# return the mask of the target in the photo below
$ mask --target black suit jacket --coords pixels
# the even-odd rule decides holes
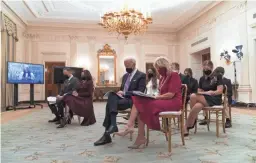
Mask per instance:
[[[232,102],[232,87],[231,80],[224,77],[223,76],[222,82],[223,80],[223,84],[227,86],[227,95],[229,104],[233,103]]]
[[[128,90],[129,91],[125,93],[125,95],[126,97],[131,95],[132,91],[139,91],[144,92],[146,88],[146,74],[137,70],[137,72],[136,72],[131,80]],[[125,83],[129,74],[127,72],[122,78],[122,83],[120,89],[122,92],[124,89]]]
[[[64,82],[63,87],[61,90],[60,94],[58,95],[62,95],[61,96],[65,94],[65,93],[69,93],[67,94],[71,93],[77,89],[78,84],[79,80],[75,77],[73,76],[70,80],[66,79]]]

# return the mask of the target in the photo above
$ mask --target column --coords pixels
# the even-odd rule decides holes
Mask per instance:
[[[250,85],[249,72],[249,59],[248,40],[248,32],[247,15],[247,11],[245,11],[244,16],[244,20],[245,21],[241,22],[240,30],[241,32],[240,38],[241,36],[241,42],[243,46],[242,52],[244,53],[243,57],[241,61],[241,83],[239,83],[238,94],[238,101],[246,102],[247,103],[252,101],[251,96],[252,98],[252,90]],[[246,2],[240,4],[242,4],[242,6],[241,10],[245,10],[246,8]]]
[[[124,48],[125,40],[120,40],[118,46],[117,54],[116,59],[116,81],[119,86],[121,83],[121,79],[123,75],[123,70],[122,68],[124,65],[123,61],[124,57]]]
[[[90,37],[92,36],[88,37],[87,37],[89,48],[89,54],[88,59],[89,61],[87,62],[90,62],[90,65],[87,66],[91,73],[94,79],[95,84],[98,80],[98,65],[97,50],[99,49],[95,49],[96,37]]]
[[[137,63],[137,67],[140,71],[145,72],[145,65],[144,58],[145,58],[142,53],[142,47],[141,40],[137,39],[136,42],[135,46],[136,52],[138,59],[139,60],[135,63]]]
[[[69,65],[72,66],[76,66],[77,58],[77,42],[76,44],[78,37],[76,36],[70,36],[72,35],[69,36],[70,40],[70,56],[69,56],[70,58],[69,63],[70,61]]]

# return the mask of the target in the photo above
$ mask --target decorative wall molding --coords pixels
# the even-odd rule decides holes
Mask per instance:
[[[64,52],[40,52],[44,55],[66,55],[66,53]]]
[[[204,23],[198,23],[198,27],[197,25],[194,29],[189,29],[185,27],[182,32],[182,29],[181,32],[184,35],[180,35],[180,40],[189,40],[197,36],[199,36],[215,27],[218,20],[222,20],[223,17],[227,14],[231,12],[237,13],[237,9],[238,10],[242,12],[246,11],[247,7],[247,1],[244,1],[238,4],[239,5],[234,5],[228,9],[224,10],[223,12],[219,12],[219,14],[207,20],[206,19]],[[230,3],[232,2],[226,1],[222,2],[223,3]],[[223,22],[219,22],[217,23],[221,23]],[[233,16],[236,17],[236,15]],[[193,35],[196,34],[196,36]],[[210,10],[209,12],[211,12]]]
[[[30,33],[24,32],[23,35],[24,38],[31,40],[35,40],[40,38],[40,35],[36,33]]]
[[[78,36],[69,35],[70,41],[73,41],[78,40]]]
[[[17,32],[17,27],[15,23],[6,15],[2,13],[1,14],[1,23],[3,23],[2,28],[1,30],[4,31],[6,31],[8,34],[9,35],[13,37],[16,41],[18,41]]]
[[[242,2],[236,6],[236,9],[242,12],[246,9],[247,5],[247,1],[243,1],[245,2]]]

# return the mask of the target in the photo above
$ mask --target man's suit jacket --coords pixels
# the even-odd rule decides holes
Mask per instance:
[[[222,82],[223,80],[223,85],[226,85],[227,87],[227,95],[229,104],[233,103],[232,102],[232,87],[231,80],[224,77],[223,76]]]
[[[76,90],[76,89],[78,85],[79,80],[75,77],[73,76],[69,81],[68,79],[64,81],[63,88],[62,87],[60,94],[58,95],[62,95],[61,96],[65,94],[66,93],[71,93]]]
[[[131,80],[128,90],[128,92],[124,95],[127,96],[125,95],[130,95],[129,91],[130,92],[135,91],[139,91],[144,92],[146,88],[146,74],[137,70],[137,72],[136,72]],[[124,75],[122,79],[122,83],[120,89],[122,92],[124,89],[125,83],[129,74],[127,73],[125,74]]]

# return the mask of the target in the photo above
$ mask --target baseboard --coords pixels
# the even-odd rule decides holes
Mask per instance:
[[[37,100],[35,101],[33,102],[35,103],[46,103],[46,100]],[[19,101],[18,104],[25,104],[30,103],[30,101]]]

